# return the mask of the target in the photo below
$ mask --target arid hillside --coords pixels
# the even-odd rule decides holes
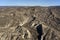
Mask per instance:
[[[19,7],[15,6],[17,7],[14,7],[10,6],[12,7],[7,6],[3,7],[1,5],[0,10],[0,40],[60,40],[60,7],[44,7],[36,6],[30,7],[32,6],[28,7],[27,6],[23,7],[24,6]]]

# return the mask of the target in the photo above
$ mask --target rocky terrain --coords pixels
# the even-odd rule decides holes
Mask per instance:
[[[33,7],[10,7],[6,6],[8,7],[0,7],[0,40],[60,40],[60,7],[41,7],[37,6]]]

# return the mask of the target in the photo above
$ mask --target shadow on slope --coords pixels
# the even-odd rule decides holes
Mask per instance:
[[[41,40],[42,32],[42,25],[41,24],[36,27],[38,28],[36,28],[39,35],[38,36],[38,40]]]

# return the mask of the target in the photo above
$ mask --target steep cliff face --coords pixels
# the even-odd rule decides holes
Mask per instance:
[[[60,40],[60,8],[58,7],[40,7],[36,6],[38,7],[1,7],[0,10],[0,40]]]

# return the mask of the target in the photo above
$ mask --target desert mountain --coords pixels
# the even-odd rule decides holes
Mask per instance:
[[[22,7],[23,6],[19,7],[15,6],[17,7],[13,6],[15,7],[10,6],[12,7],[7,6],[3,7],[1,5],[0,10],[0,40],[60,40],[60,6],[52,7],[41,7],[39,6],[27,7],[28,6]]]

